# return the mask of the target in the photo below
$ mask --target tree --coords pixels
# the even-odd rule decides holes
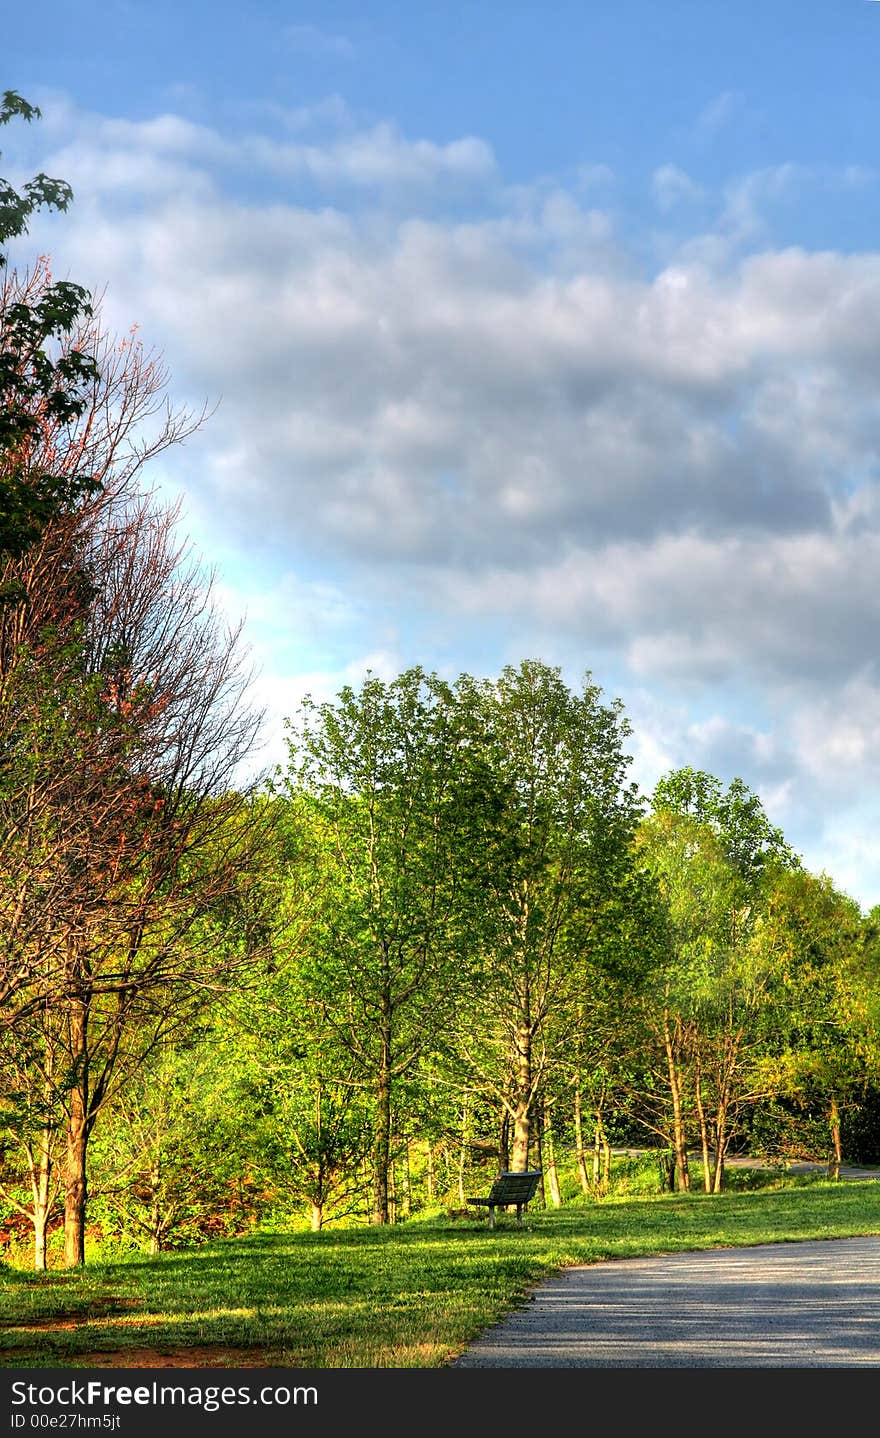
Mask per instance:
[[[36,280],[22,282],[0,273],[0,561],[21,556],[30,548],[51,518],[96,488],[97,480],[87,469],[54,469],[50,466],[36,471],[27,461],[35,435],[44,421],[62,427],[81,416],[98,373],[95,357],[84,347],[62,342],[93,313],[89,292],[69,281],[52,282],[44,265]],[[69,184],[40,173],[26,183],[21,193],[0,177],[0,247],[25,233],[30,218],[39,207],[66,211],[73,196]],[[9,89],[0,98],[0,126],[17,117],[28,122],[40,117],[40,110]],[[7,270],[7,257],[0,248],[0,272]],[[15,591],[0,590],[0,600],[15,596]]]
[[[132,798],[124,783],[95,790],[96,809],[87,811],[79,774],[122,773],[144,711],[115,712],[103,675],[125,656],[97,640],[98,592],[105,582],[117,595],[124,566],[119,539],[136,524],[136,512],[148,502],[138,489],[144,465],[170,446],[183,441],[203,420],[171,409],[166,399],[167,371],[132,335],[117,343],[101,332],[98,315],[91,315],[84,330],[67,338],[101,356],[101,375],[80,415],[63,423],[35,407],[38,422],[18,448],[17,463],[26,477],[51,471],[70,478],[87,469],[97,483],[46,523],[30,548],[0,564],[0,585],[8,599],[0,608],[0,944],[0,1030],[28,1019],[30,1011],[42,1008],[64,962],[55,942],[60,931],[52,916],[71,910],[87,899],[96,877],[86,862],[104,839],[113,849]],[[50,289],[48,270],[39,265],[27,282],[32,298]],[[81,850],[75,862],[70,848],[75,834]],[[59,863],[62,834],[67,858]],[[118,641],[120,618],[112,623]]]
[[[66,1263],[82,1263],[87,1193],[87,1149],[95,1122],[121,1073],[131,1074],[161,1040],[173,1035],[261,942],[260,918],[251,901],[271,837],[264,804],[233,786],[242,760],[249,755],[258,718],[243,705],[247,678],[234,640],[219,626],[195,567],[188,568],[173,537],[172,516],[143,502],[103,537],[107,564],[92,607],[81,661],[94,704],[83,749],[68,748],[68,789],[62,790],[53,765],[58,733],[51,728],[50,794],[40,818],[46,837],[27,872],[27,851],[17,856],[24,915],[14,938],[32,937],[31,990],[18,1014],[39,1015],[47,1043],[61,1052],[55,1067],[66,1117],[65,1190]],[[27,922],[31,890],[35,920]],[[35,751],[36,783],[42,755]]]
[[[612,910],[605,912],[602,942],[579,958],[580,977],[566,1011],[551,1016],[556,1033],[556,1088],[570,1095],[572,1127],[578,1179],[585,1197],[606,1191],[610,1174],[612,1132],[621,1125],[631,1127],[633,1102],[646,1051],[650,1046],[651,993],[666,958],[666,920],[652,876],[640,865],[638,850],[634,849],[631,866],[619,884]]]
[[[450,686],[416,666],[387,683],[369,674],[358,692],[346,685],[333,703],[304,702],[298,725],[289,724],[289,766],[280,790],[301,814],[310,842],[312,873],[309,902],[312,918],[303,953],[303,980],[313,1002],[347,1054],[357,1081],[371,1096],[373,1134],[373,1223],[388,1223],[395,1099],[399,1086],[448,1025],[465,978],[468,866],[473,852],[475,803],[470,750],[472,738]]]
[[[247,908],[257,865],[255,842],[269,843],[268,808],[249,797],[243,776],[261,721],[247,700],[250,677],[239,630],[224,625],[213,603],[210,578],[177,532],[177,513],[138,487],[146,460],[192,430],[193,422],[166,407],[164,371],[131,339],[111,345],[94,325],[95,351],[108,359],[83,411],[68,420],[39,411],[38,421],[18,449],[21,472],[76,474],[83,465],[101,482],[54,513],[29,549],[7,559],[4,575],[16,597],[0,610],[0,808],[3,818],[0,893],[0,1028],[28,1026],[37,1014],[64,1055],[58,1072],[66,1075],[65,1262],[83,1262],[88,1142],[123,1057],[134,1065],[179,1021],[193,1001],[227,978],[261,934]],[[143,421],[162,414],[157,435],[144,434]]]
[[[68,1263],[81,1262],[85,1201],[86,1142],[108,1088],[125,1033],[133,1029],[151,1044],[174,1029],[195,1000],[228,979],[262,935],[248,904],[261,856],[255,844],[268,844],[265,807],[239,790],[241,764],[250,755],[259,719],[246,705],[248,677],[236,639],[219,622],[197,570],[174,541],[171,516],[143,502],[127,512],[125,522],[105,536],[111,563],[93,609],[89,670],[102,675],[113,725],[120,724],[126,736],[125,763],[119,775],[98,774],[90,808],[102,805],[122,814],[100,846],[91,841],[87,858],[91,893],[60,928],[66,954],[63,973],[69,1061],[77,1079],[70,1093],[65,1188]],[[104,902],[95,908],[96,890]]]
[[[688,1188],[688,1108],[692,1106],[702,1148],[705,1189],[718,1192],[722,1186],[724,1157],[732,1138],[732,1121],[748,1100],[750,1065],[759,1011],[766,1002],[771,972],[768,957],[755,941],[756,927],[776,873],[799,864],[780,831],[769,822],[758,797],[737,777],[725,792],[716,777],[684,767],[661,780],[654,790],[652,814],[640,825],[638,844],[659,886],[667,911],[669,957],[655,1012],[654,1028],[662,1053],[670,1106],[669,1120],[653,1119],[654,1128],[670,1142],[674,1162],[673,1181]]]
[[[679,813],[665,806],[641,823],[638,844],[656,881],[666,909],[667,953],[650,1022],[658,1052],[657,1085],[644,1094],[648,1125],[669,1145],[671,1156],[670,1185],[685,1190],[691,1186],[688,1159],[690,1107],[704,1113],[702,1081],[697,1079],[693,1064],[700,1036],[700,1008],[706,1001],[716,977],[724,971],[731,875],[716,838],[709,826],[689,813]],[[707,1190],[712,1184],[707,1165],[704,1179]]]
[[[842,1160],[841,1115],[878,1076],[877,1020],[878,956],[875,928],[853,899],[835,888],[829,877],[795,869],[779,874],[760,920],[759,941],[775,965],[775,1006],[765,1030],[760,1068],[769,1091],[805,1112],[818,1106],[827,1124],[829,1177],[838,1178]]]
[[[472,985],[473,1003],[459,1014],[455,1031],[456,1062],[464,1067],[471,1089],[496,1105],[502,1113],[501,1165],[524,1171],[529,1166],[537,1101],[554,1056],[570,1053],[576,1015],[589,1003],[590,969],[609,963],[621,915],[621,897],[632,875],[631,842],[640,807],[635,785],[626,783],[627,758],[622,745],[629,730],[618,701],[607,706],[587,674],[580,694],[570,691],[556,668],[531,660],[504,669],[497,681],[460,680],[459,692],[476,715],[490,773],[480,824],[479,859],[480,919],[473,931],[479,961]]]

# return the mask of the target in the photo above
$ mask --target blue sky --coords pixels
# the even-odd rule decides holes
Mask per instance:
[[[2,173],[18,180],[39,169],[70,180],[76,199],[67,216],[40,218],[16,261],[47,250],[56,269],[101,292],[107,328],[139,333],[165,356],[176,401],[217,408],[199,433],[159,462],[152,478],[184,501],[185,525],[218,573],[218,596],[232,617],[244,614],[267,716],[264,762],[283,757],[283,721],[306,691],[327,698],[370,668],[388,677],[409,664],[489,676],[529,655],[559,664],[573,685],[587,672],[627,709],[634,776],[647,791],[666,769],[685,762],[750,783],[806,862],[869,906],[880,902],[880,671],[877,659],[880,538],[880,97],[880,4],[867,0],[689,3],[281,4],[49,3],[36,24],[20,6],[4,18],[4,82],[41,106],[43,120],[2,133]]]

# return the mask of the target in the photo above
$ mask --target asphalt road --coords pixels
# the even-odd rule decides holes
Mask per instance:
[[[479,1337],[451,1368],[839,1368],[880,1366],[880,1237],[856,1237],[687,1253],[574,1267],[537,1287],[525,1305]]]

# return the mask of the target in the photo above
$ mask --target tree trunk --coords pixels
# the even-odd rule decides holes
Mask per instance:
[[[465,1095],[462,1105],[461,1136],[459,1148],[458,1175],[458,1190],[460,1207],[464,1209],[466,1204],[465,1183],[465,1177],[467,1150],[468,1120],[469,1114],[467,1094]]]
[[[842,1152],[840,1114],[838,1101],[836,1096],[832,1096],[830,1104],[829,1119],[832,1148],[828,1168],[828,1179],[838,1180],[840,1176],[840,1171],[842,1160]]]
[[[408,1219],[412,1218],[412,1186],[410,1152],[410,1140],[406,1139],[403,1157],[401,1207],[403,1219]]]
[[[64,1264],[66,1268],[82,1266],[85,1261],[85,1249],[84,1245],[87,1198],[87,1131],[81,1091],[77,1088],[71,1095],[71,1114],[68,1128],[65,1173],[64,1254]]]
[[[718,1083],[718,1096],[715,1125],[715,1168],[712,1192],[717,1193],[722,1192],[724,1181],[724,1160],[729,1140],[728,1135],[728,1120],[730,1112],[734,1078],[737,1067],[737,1061],[744,1032],[740,1029],[725,1035],[723,1059],[720,1069]]]
[[[375,1131],[373,1149],[373,1201],[372,1224],[385,1226],[389,1221],[389,1179],[391,1140],[391,1081],[389,1067],[386,1061],[387,1053],[383,1044],[383,1061],[380,1071],[377,1085]]]
[[[574,1098],[574,1130],[578,1179],[584,1196],[589,1197],[591,1192],[589,1177],[586,1164],[583,1128],[582,1098],[580,1076],[578,1075],[576,1082]]]
[[[528,1171],[531,1141],[532,1092],[531,1041],[531,1031],[527,1024],[518,1030],[516,1049],[516,1094],[511,1171]]]
[[[675,1165],[674,1182],[676,1190],[689,1191],[690,1185],[682,1102],[681,1078],[678,1070],[676,1051],[671,1028],[668,1010],[664,1010],[663,1022],[664,1030],[664,1041],[668,1070],[668,1077],[673,1107],[673,1149]]]
[[[87,1149],[89,1133],[89,1066],[88,1043],[88,1006],[85,1000],[78,998],[71,1001],[69,1020],[70,1053],[75,1081],[69,1099],[65,1171],[64,1266],[70,1268],[82,1266],[85,1261],[85,1231],[87,1200]]]
[[[544,1149],[544,1138],[543,1109],[539,1106],[536,1115],[536,1119],[534,1127],[536,1155],[536,1166],[541,1175],[536,1191],[535,1197],[541,1208],[546,1208]]]
[[[389,1164],[388,1175],[388,1220],[392,1225],[397,1223],[398,1216],[397,1190],[396,1183],[396,1166],[392,1159]]]
[[[377,1078],[375,1126],[373,1149],[373,1198],[372,1221],[373,1225],[386,1225],[389,1221],[389,1173],[391,1161],[392,1101],[392,1002],[386,989],[381,996],[380,1037],[380,1057]]]
[[[34,1223],[34,1266],[36,1271],[45,1271],[47,1267],[47,1230],[52,1202],[51,1190],[53,1173],[52,1156],[52,1134],[48,1128],[44,1128],[40,1136],[39,1161],[32,1182],[34,1205],[33,1215]]]
[[[507,1171],[510,1166],[509,1148],[510,1132],[510,1115],[505,1105],[502,1109],[500,1122],[498,1159],[500,1172]]]
[[[724,1157],[727,1145],[727,1099],[725,1095],[719,1101],[716,1113],[715,1152],[715,1157],[712,1192],[716,1194],[722,1192],[724,1177]]]
[[[600,1109],[596,1109],[594,1117],[593,1157],[592,1171],[593,1192],[600,1195],[607,1193],[610,1174],[610,1149],[605,1132]]]
[[[712,1190],[712,1176],[709,1145],[708,1123],[705,1112],[702,1095],[701,1071],[698,1064],[695,1076],[695,1100],[698,1116],[701,1144],[704,1191],[709,1194]]]
[[[41,1205],[36,1205],[34,1215],[34,1266],[36,1271],[45,1271],[47,1267],[47,1213]]]
[[[562,1199],[555,1153],[555,1148],[552,1129],[552,1106],[545,1095],[543,1110],[543,1149],[546,1156],[546,1172],[552,1207],[559,1209],[562,1205]]]
[[[316,1232],[322,1230],[323,1220],[323,1204],[313,1201],[310,1205],[310,1213],[311,1231]]]
[[[32,1185],[34,1204],[34,1266],[36,1271],[45,1271],[47,1267],[47,1229],[54,1198],[52,1191],[54,1175],[53,1146],[53,1131],[48,1122],[44,1122],[38,1141],[38,1156],[35,1165],[30,1150],[28,1156],[31,1163]],[[55,1099],[54,1078],[54,1049],[47,1033],[45,1055],[45,1080],[44,1099],[47,1115],[52,1112]]]

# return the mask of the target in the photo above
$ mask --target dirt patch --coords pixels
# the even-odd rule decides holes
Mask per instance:
[[[42,1319],[25,1320],[2,1325],[7,1331],[26,1332],[37,1332],[70,1331],[92,1320],[120,1316],[144,1306],[141,1299],[123,1300],[104,1300],[96,1299],[89,1303],[86,1307],[71,1314]]]
[[[291,1367],[290,1362],[281,1362],[279,1354],[252,1348],[237,1348],[218,1345],[201,1345],[166,1351],[148,1347],[134,1347],[112,1352],[89,1353],[75,1360],[74,1366],[117,1368],[242,1368]]]

